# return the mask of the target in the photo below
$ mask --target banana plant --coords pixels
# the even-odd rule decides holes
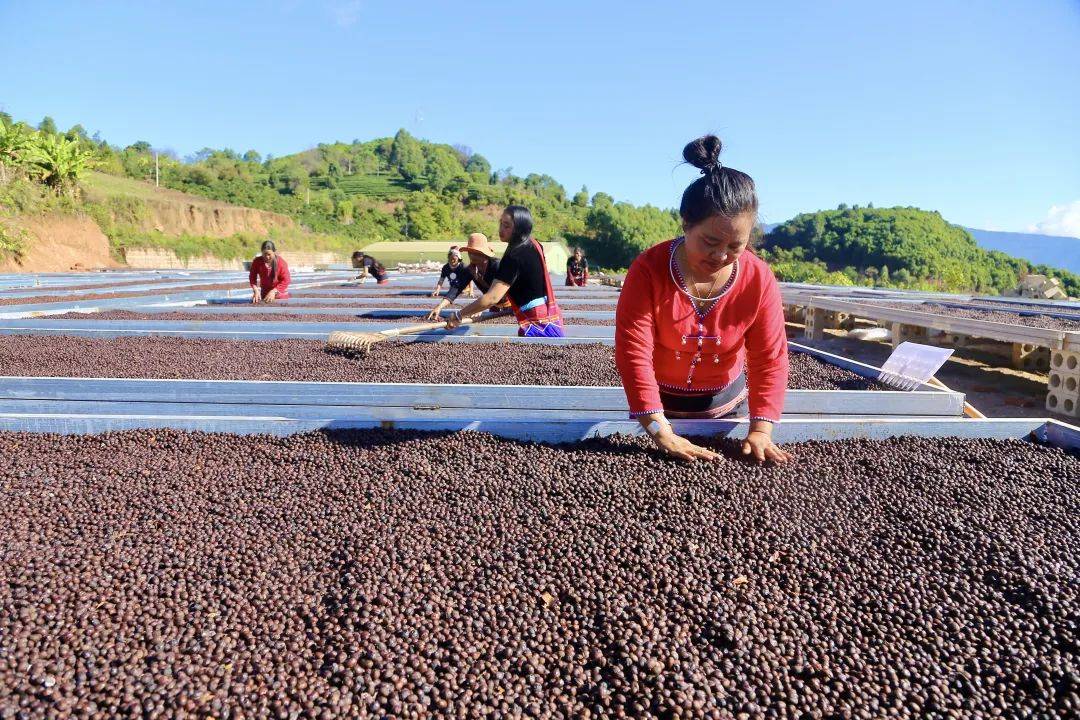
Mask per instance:
[[[0,122],[0,184],[7,181],[7,169],[18,167],[26,163],[26,156],[32,145],[32,134],[23,123],[8,123]]]
[[[67,192],[73,192],[81,175],[93,165],[92,154],[81,147],[78,141],[70,140],[60,135],[50,135],[42,133],[37,135],[36,140],[29,154],[30,165],[42,182],[54,190],[58,195]]]

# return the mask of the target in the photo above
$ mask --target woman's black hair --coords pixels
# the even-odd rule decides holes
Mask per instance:
[[[747,212],[758,212],[758,200],[753,179],[747,174],[732,168],[723,167],[719,161],[722,145],[720,139],[713,135],[707,135],[690,142],[683,148],[683,156],[686,162],[701,170],[702,176],[690,184],[683,193],[680,208],[680,214],[685,226],[693,226],[715,215],[731,217]]]
[[[261,246],[261,252],[265,252],[266,250],[270,250],[276,253],[276,247],[273,241],[268,239],[263,242]]]
[[[357,259],[362,258],[366,255],[363,252],[359,251],[354,251],[351,257],[353,259]]]
[[[584,249],[580,246],[574,246],[571,252],[571,255],[579,253],[581,254],[584,259],[585,256]]]
[[[508,245],[512,247],[526,241],[530,238],[534,225],[532,216],[530,212],[526,207],[518,205],[510,205],[505,208],[503,214],[511,217],[513,228],[512,235]]]

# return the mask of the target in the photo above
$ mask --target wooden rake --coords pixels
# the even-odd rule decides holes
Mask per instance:
[[[446,328],[446,322],[433,322],[413,325],[376,332],[365,332],[335,331],[330,334],[327,341],[327,350],[362,358],[368,355],[373,347],[382,342],[403,336],[424,333]],[[511,315],[512,311],[497,311],[470,318],[464,318],[461,322],[462,326],[486,321]]]

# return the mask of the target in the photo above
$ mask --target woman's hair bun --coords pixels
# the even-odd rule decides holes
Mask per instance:
[[[683,156],[686,162],[700,169],[711,168],[717,164],[722,148],[722,141],[716,136],[710,134],[696,139],[688,143],[683,150]]]

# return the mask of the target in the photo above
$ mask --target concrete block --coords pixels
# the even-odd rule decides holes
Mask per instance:
[[[1080,352],[1061,350],[1053,350],[1050,357],[1049,370],[1056,373],[1065,374],[1080,375]]]
[[[920,326],[903,324],[895,321],[892,325],[892,346],[895,348],[905,341],[924,342],[928,338],[927,328]]]
[[[1069,392],[1063,389],[1049,389],[1047,394],[1046,403],[1046,408],[1051,411],[1071,417],[1080,417],[1080,391]]]
[[[1011,351],[1012,365],[1015,369],[1038,372],[1045,372],[1049,370],[1051,357],[1049,348],[1027,343],[1012,343]]]
[[[804,335],[807,339],[816,340],[823,339],[826,322],[825,317],[827,311],[819,308],[814,308],[810,307],[805,310],[805,324]]]
[[[854,326],[854,319],[849,314],[837,311],[826,311],[825,318],[825,329],[846,329],[851,330]]]
[[[785,321],[796,323],[805,323],[807,316],[806,307],[799,305],[786,305],[784,311]]]
[[[1068,374],[1051,371],[1048,380],[1048,387],[1050,391],[1061,393],[1080,393],[1080,374]]]

